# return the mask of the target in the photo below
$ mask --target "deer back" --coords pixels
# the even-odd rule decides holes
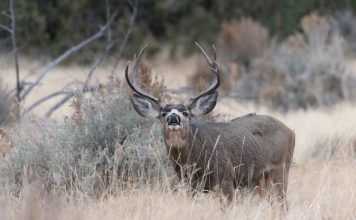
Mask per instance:
[[[270,116],[266,115],[257,115],[253,113],[242,117],[237,118],[231,121],[233,123],[244,129],[253,135],[259,146],[265,148],[268,155],[271,163],[275,166],[281,165],[285,163],[289,166],[293,157],[295,133],[280,121]]]

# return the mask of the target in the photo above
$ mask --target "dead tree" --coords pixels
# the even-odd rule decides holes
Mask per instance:
[[[24,114],[28,114],[30,112],[35,108],[44,102],[58,96],[64,96],[52,106],[49,109],[45,114],[46,117],[50,117],[56,110],[62,106],[69,100],[78,93],[84,93],[91,92],[96,90],[96,86],[90,86],[90,81],[98,66],[100,66],[107,56],[110,51],[118,41],[113,41],[110,26],[116,14],[111,15],[110,10],[109,2],[106,0],[107,8],[107,23],[103,26],[99,32],[77,45],[71,48],[55,60],[49,63],[45,69],[40,73],[38,78],[34,82],[34,83],[27,88],[22,96],[24,98],[30,93],[33,88],[35,88],[48,73],[52,68],[61,62],[73,53],[77,51],[96,39],[100,38],[106,34],[107,38],[107,43],[100,55],[95,61],[92,66],[84,82],[73,82],[69,84],[76,84],[81,86],[80,90],[74,91],[67,91],[69,85],[66,86],[58,91],[41,98],[32,104],[26,109],[24,110]],[[137,15],[137,0],[135,4],[128,2],[133,11],[129,21],[129,24],[120,45],[117,47],[119,48],[117,53],[115,56],[115,61],[112,73],[114,72],[120,59],[124,49],[125,48],[132,31],[135,19]]]
[[[3,15],[9,18],[11,23],[10,26],[5,26],[7,25],[0,24],[0,28],[1,28],[6,31],[11,35],[11,39],[13,52],[15,65],[16,83],[16,93],[17,103],[16,114],[18,118],[20,113],[19,104],[21,101],[20,92],[21,94],[22,87],[20,83],[20,74],[18,56],[18,51],[16,35],[16,18],[15,11],[14,0],[10,0],[9,3],[9,10],[8,8],[9,13],[3,12]]]

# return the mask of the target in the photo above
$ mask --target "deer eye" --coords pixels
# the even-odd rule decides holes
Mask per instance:
[[[164,112],[160,115],[163,117],[166,117],[167,113],[168,112]]]
[[[183,116],[188,117],[188,112],[183,112],[183,114],[182,112]]]

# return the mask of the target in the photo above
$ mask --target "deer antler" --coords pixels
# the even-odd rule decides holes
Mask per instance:
[[[127,82],[130,87],[136,94],[152,101],[161,106],[161,101],[160,99],[155,97],[144,91],[140,88],[138,78],[138,68],[140,64],[142,56],[147,45],[145,45],[141,50],[135,61],[134,65],[132,69],[132,76],[133,82],[132,84],[129,78],[128,73],[129,61],[127,64],[125,70],[125,77]]]
[[[188,104],[187,106],[189,107],[195,103],[198,99],[207,94],[213,93],[219,86],[220,84],[220,73],[216,60],[216,49],[214,45],[212,46],[214,53],[214,60],[211,60],[207,54],[201,46],[196,42],[195,43],[199,48],[203,54],[205,58],[208,63],[208,67],[210,68],[212,72],[214,77],[211,84],[209,88],[198,95],[189,99]]]

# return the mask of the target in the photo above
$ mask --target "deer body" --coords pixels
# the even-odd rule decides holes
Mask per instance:
[[[199,186],[206,190],[211,190],[217,185],[230,185],[229,190],[225,189],[226,195],[229,199],[233,194],[232,190],[238,186],[251,188],[258,187],[267,187],[265,186],[260,186],[262,178],[267,175],[273,175],[273,180],[274,184],[281,184],[282,187],[278,193],[280,197],[284,197],[287,187],[288,172],[291,162],[294,145],[294,132],[277,120],[269,116],[263,116],[252,114],[234,120],[230,123],[194,122],[190,123],[185,136],[174,137],[173,132],[166,131],[164,137],[167,150],[179,177],[186,177],[190,178],[194,188]],[[275,174],[281,171],[284,173],[281,176]],[[180,140],[187,140],[185,143]]]
[[[247,115],[228,122],[216,122],[191,121],[193,117],[206,114],[213,110],[217,101],[217,91],[220,81],[220,76],[215,54],[214,61],[210,59],[202,48],[197,44],[203,53],[214,76],[212,84],[207,90],[189,100],[184,104],[165,104],[159,99],[145,92],[139,87],[137,79],[137,71],[144,49],[140,53],[137,58],[132,73],[133,83],[129,80],[127,64],[125,74],[128,84],[134,92],[132,102],[135,109],[141,116],[157,118],[162,122],[165,145],[178,177],[184,179],[188,178],[195,189],[201,188],[209,191],[218,186],[230,202],[233,197],[235,188],[239,187],[258,188],[261,196],[267,190],[273,189],[278,197],[286,203],[286,193],[288,181],[288,175],[294,151],[294,132],[274,117],[252,114]]]

